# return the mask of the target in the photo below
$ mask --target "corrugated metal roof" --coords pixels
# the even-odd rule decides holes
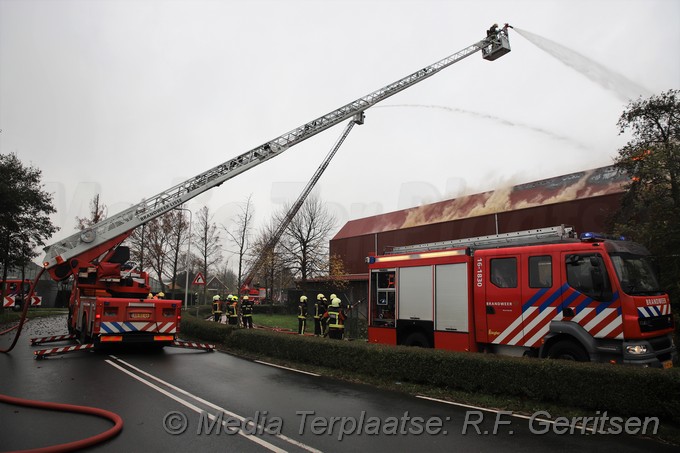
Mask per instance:
[[[626,175],[621,173],[612,166],[608,166],[496,190],[443,201],[412,208],[354,220],[347,222],[335,236],[334,240],[442,222],[491,214],[585,198],[624,192],[629,179]]]

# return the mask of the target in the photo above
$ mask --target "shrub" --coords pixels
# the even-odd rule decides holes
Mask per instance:
[[[259,330],[244,330],[189,318],[183,319],[182,328],[184,333],[209,341],[222,342],[225,346],[243,351],[311,365],[347,370],[369,377],[431,385],[447,389],[510,396],[557,403],[583,409],[615,412],[623,416],[651,416],[680,421],[680,369],[662,370],[616,365],[572,362],[557,360],[506,357],[479,353],[467,353],[399,346],[374,345],[363,342],[335,341],[329,339]]]

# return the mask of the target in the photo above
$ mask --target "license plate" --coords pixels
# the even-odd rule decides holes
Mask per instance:
[[[148,313],[131,313],[130,316],[133,319],[146,319],[150,318],[150,314]]]
[[[672,360],[668,360],[663,362],[662,363],[664,369],[668,369],[673,367],[673,363]]]

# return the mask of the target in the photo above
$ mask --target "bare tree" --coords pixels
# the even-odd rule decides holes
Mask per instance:
[[[171,287],[174,293],[177,282],[178,267],[183,248],[189,239],[189,220],[184,210],[174,210],[167,213],[168,221],[170,225],[170,251],[172,256]],[[184,263],[188,263],[188,259],[185,252]],[[187,268],[184,272],[188,272]]]
[[[147,230],[146,223],[135,229],[132,234],[128,237],[124,243],[129,246],[130,250],[131,259],[139,264],[139,270],[145,270],[145,255],[146,247],[145,238]]]
[[[286,254],[287,261],[297,277],[302,280],[303,287],[308,279],[320,275],[328,275],[328,242],[330,233],[338,222],[318,197],[311,196],[306,201],[285,232],[282,244]]]
[[[197,251],[196,255],[199,262],[199,268],[203,275],[207,283],[210,279],[209,277],[215,267],[222,259],[221,238],[216,225],[213,220],[213,216],[207,206],[203,206],[198,212],[194,231],[193,240]],[[205,303],[207,290],[205,284],[203,287],[203,299]]]
[[[254,277],[261,284],[258,286],[264,286],[267,291],[267,299],[273,300],[277,290],[276,285],[278,282],[280,288],[283,284],[283,274],[285,266],[281,244],[277,243],[272,246],[272,238],[277,229],[277,225],[280,224],[280,216],[275,216],[269,225],[261,229],[257,237],[253,242],[253,249],[260,262],[259,268]]]
[[[254,213],[254,209],[252,205],[252,193],[241,206],[241,211],[238,216],[233,230],[224,229],[229,238],[236,245],[236,253],[238,257],[237,282],[237,291],[239,291],[243,283],[246,261],[246,255],[249,249],[251,232]]]
[[[225,262],[219,267],[217,275],[221,282],[226,286],[228,291],[235,295],[238,292],[237,287],[237,276],[234,271],[228,268],[228,262]]]
[[[171,212],[154,219],[146,224],[145,233],[146,235],[145,240],[147,244],[149,266],[153,270],[162,286],[164,277],[169,276],[168,270],[168,257],[171,250],[172,216],[175,213]]]
[[[100,194],[96,194],[90,202],[90,211],[88,217],[76,217],[76,229],[80,230],[84,230],[98,223],[103,220],[107,218],[107,206],[101,203],[100,198]]]

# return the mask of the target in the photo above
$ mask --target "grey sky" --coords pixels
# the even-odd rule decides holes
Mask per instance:
[[[587,59],[565,64],[511,30],[511,54],[489,63],[476,54],[367,111],[365,124],[354,129],[315,190],[334,212],[340,222],[434,201],[610,164],[626,138],[618,135],[616,122],[626,102],[604,83],[610,72],[653,94],[680,86],[680,2],[675,0],[549,1],[389,1],[385,0],[325,1],[29,1],[0,0],[0,153],[12,153],[42,169],[47,189],[55,194],[55,222],[62,227],[55,240],[73,233],[75,215],[85,215],[89,199],[98,191],[111,214],[242,153],[482,39],[490,24],[507,22]],[[344,126],[337,126],[293,148],[281,156],[235,178],[190,203],[192,211],[208,202],[219,223],[229,224],[241,203],[252,193],[259,223],[296,197],[334,143]]]

